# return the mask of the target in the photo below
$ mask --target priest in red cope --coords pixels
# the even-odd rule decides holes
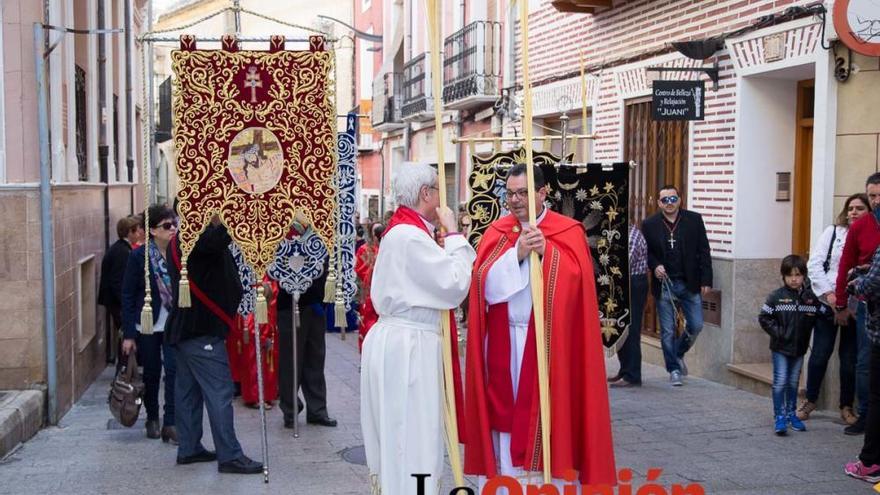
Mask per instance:
[[[521,164],[511,167],[506,184],[507,206],[511,213],[490,225],[480,241],[471,284],[467,348],[465,473],[490,477],[499,475],[512,476],[524,483],[541,483],[542,457],[536,342],[529,273],[530,253],[535,250],[542,259],[544,286],[545,333],[549,351],[551,473],[557,486],[575,476],[583,484],[615,486],[616,478],[604,360],[593,271],[583,225],[544,207],[547,191],[540,168],[534,169],[537,228],[528,226],[527,166]]]

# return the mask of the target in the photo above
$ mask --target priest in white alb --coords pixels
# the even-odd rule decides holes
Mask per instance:
[[[361,422],[368,466],[374,495],[412,495],[417,493],[418,480],[413,474],[431,475],[423,481],[426,495],[437,494],[444,461],[443,382],[440,323],[441,311],[457,307],[468,293],[475,252],[458,231],[454,213],[447,207],[440,207],[437,171],[427,164],[405,164],[392,179],[392,189],[398,207],[384,234],[375,264],[370,293],[379,318],[364,340],[361,369]],[[435,230],[441,226],[444,237],[443,248],[435,241]]]

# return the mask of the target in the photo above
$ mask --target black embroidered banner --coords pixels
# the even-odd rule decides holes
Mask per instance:
[[[525,163],[526,159],[525,151],[522,147],[505,152],[498,152],[488,156],[472,155],[473,169],[468,179],[468,183],[471,193],[471,198],[467,204],[467,211],[470,221],[469,241],[475,249],[489,224],[509,213],[505,207],[505,184],[509,168],[518,163]],[[533,156],[534,163],[540,166],[549,185],[551,176],[555,175],[554,166],[560,162],[560,158],[548,152],[534,151]],[[569,161],[573,156],[569,153],[568,157]]]
[[[617,351],[625,339],[631,318],[630,308],[628,241],[628,213],[629,163],[616,163],[605,167],[600,164],[589,164],[585,167],[563,166],[556,169],[551,183],[555,185],[554,189],[548,196],[551,202],[551,208],[582,223],[586,231],[593,261],[604,346],[608,349]]]
[[[552,209],[582,223],[586,231],[593,261],[604,346],[610,351],[616,351],[625,340],[631,316],[630,311],[628,241],[628,217],[629,163],[618,163],[604,167],[600,164],[588,164],[584,166],[559,166],[560,157],[544,152],[534,152],[534,161],[542,170],[548,189],[548,201]],[[472,225],[468,237],[471,244],[476,247],[489,224],[509,213],[504,207],[505,183],[507,172],[513,164],[525,162],[525,150],[517,149],[484,157],[473,155],[474,168],[469,177],[471,196],[466,208]]]

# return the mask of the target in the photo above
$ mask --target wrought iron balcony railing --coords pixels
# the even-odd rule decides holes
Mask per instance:
[[[405,63],[403,75],[403,97],[402,116],[404,120],[427,120],[433,116],[433,100],[431,86],[430,54],[426,52],[419,55]]]
[[[501,45],[502,33],[501,24],[496,22],[476,21],[466,26],[457,32],[446,38],[444,45],[444,78],[443,101],[448,108],[457,109],[494,101],[500,96],[501,72]]]
[[[373,82],[373,102],[371,114],[371,122],[374,129],[381,132],[386,132],[403,127],[403,122],[401,116],[402,73],[388,73],[380,74]]]

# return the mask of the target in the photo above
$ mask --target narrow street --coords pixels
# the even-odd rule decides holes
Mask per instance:
[[[251,493],[370,494],[369,485],[363,459],[358,407],[358,353],[354,337],[342,342],[335,333],[328,336],[327,362],[328,402],[331,415],[340,421],[337,429],[301,424],[299,440],[282,427],[282,415],[277,407],[268,413],[270,444],[270,485],[264,485],[260,476],[217,475],[215,464],[175,465],[176,450],[169,445],[144,438],[142,421],[132,429],[121,428],[111,419],[105,400],[111,374],[109,368],[56,427],[43,430],[0,463],[0,494],[116,494],[125,489],[156,495],[180,493]],[[700,483],[708,494],[792,495],[873,494],[870,484],[845,477],[842,466],[858,452],[863,437],[846,437],[836,416],[820,413],[808,422],[809,431],[780,438],[772,435],[770,423],[770,399],[693,377],[681,389],[668,387],[663,369],[645,364],[645,384],[642,388],[614,389],[611,396],[618,469],[633,469],[632,494],[641,486],[650,467],[664,470],[658,481],[671,494],[671,485]],[[260,459],[259,412],[242,407],[239,401],[236,408],[236,430],[247,455]],[[453,487],[447,472],[443,494]],[[212,448],[207,423],[205,445]],[[616,360],[608,360],[609,370],[616,369]]]

